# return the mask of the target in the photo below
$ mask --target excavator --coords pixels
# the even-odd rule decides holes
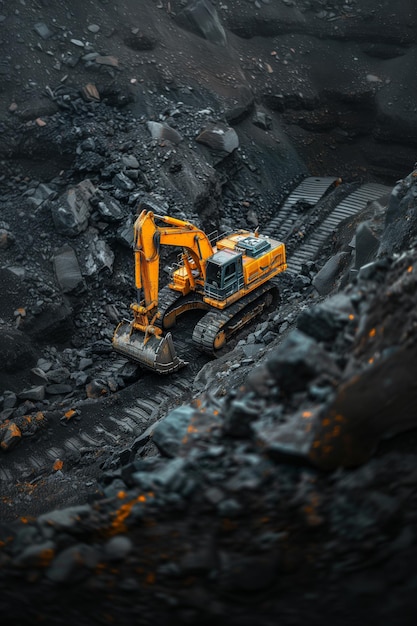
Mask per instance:
[[[212,355],[223,347],[231,335],[246,325],[267,307],[271,306],[278,295],[277,285],[270,279],[287,269],[285,244],[254,232],[242,230],[213,239],[199,228],[190,223],[167,215],[161,216],[146,208],[139,213],[134,225],[134,260],[137,301],[130,305],[134,319],[121,321],[115,330],[112,342],[114,350],[146,368],[159,374],[169,374],[188,364],[176,354],[170,329],[174,326],[178,317],[188,311],[199,309],[205,312],[193,329],[192,339],[197,348]],[[172,270],[170,283],[165,287],[159,289],[160,257],[160,246],[174,246],[182,249],[179,261]]]

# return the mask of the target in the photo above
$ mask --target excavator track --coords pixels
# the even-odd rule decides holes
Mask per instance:
[[[204,303],[202,297],[199,293],[193,292],[185,296],[183,296],[177,291],[172,290],[169,286],[166,286],[160,290],[159,297],[159,304],[158,308],[160,315],[156,322],[156,325],[164,329],[170,328],[175,324],[177,316],[181,315],[183,312],[198,309],[208,310],[209,306]]]
[[[258,316],[268,307],[278,300],[278,286],[271,280],[229,307],[224,311],[211,310],[203,316],[194,328],[192,339],[199,350],[212,355],[222,348],[230,337],[249,323],[254,318]]]

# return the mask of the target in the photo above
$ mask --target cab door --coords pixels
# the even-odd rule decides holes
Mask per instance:
[[[222,269],[222,277],[221,294],[223,299],[228,297],[236,292],[243,287],[243,279],[242,256],[238,255],[231,261],[225,263]]]

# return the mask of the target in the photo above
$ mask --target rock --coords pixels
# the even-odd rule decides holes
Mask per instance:
[[[35,362],[35,352],[28,337],[19,330],[4,328],[0,334],[0,350],[2,357],[0,360],[0,371],[12,373],[23,370],[28,367],[31,367]]]
[[[52,206],[52,215],[55,226],[58,232],[71,237],[75,237],[85,230],[88,225],[88,221],[91,211],[91,207],[90,200],[93,196],[96,190],[90,180],[86,179],[76,186],[69,189],[62,197],[58,203]]]
[[[254,115],[252,119],[252,123],[256,126],[260,127],[264,130],[271,130],[272,128],[272,121],[271,117],[264,112],[262,111],[257,110]]]
[[[6,409],[11,409],[15,407],[17,402],[17,398],[16,393],[6,390],[3,394],[3,408]]]
[[[24,194],[29,202],[36,208],[40,207],[43,203],[54,195],[55,191],[45,184],[39,184],[36,189],[32,189]]]
[[[108,386],[104,380],[100,379],[95,379],[86,385],[86,393],[88,398],[98,399],[108,394],[109,390]]]
[[[177,455],[188,433],[192,432],[192,422],[194,413],[194,409],[188,406],[182,406],[172,411],[161,421],[157,425],[153,432],[153,441],[162,454],[172,457]]]
[[[338,294],[325,300],[322,304],[303,310],[299,315],[297,319],[297,328],[301,331],[318,341],[330,341],[334,340],[338,333],[350,322],[355,322],[355,313],[350,298],[343,294]]]
[[[89,248],[89,252],[85,260],[84,273],[88,276],[96,275],[105,268],[111,273],[113,269],[114,258],[114,254],[110,247],[103,239],[99,239],[92,230],[91,234]]]
[[[133,223],[133,219],[129,216],[125,222],[117,231],[117,241],[122,245],[127,248],[131,249],[134,241]]]
[[[0,447],[2,451],[10,451],[20,442],[22,435],[21,431],[17,424],[12,421],[7,421],[0,425]]]
[[[110,561],[120,561],[126,558],[132,550],[134,546],[130,538],[123,536],[112,537],[105,545],[104,548],[105,557]]]
[[[37,34],[43,39],[46,40],[51,38],[53,34],[53,33],[45,23],[41,22],[34,24],[34,29]]]
[[[338,279],[343,271],[347,269],[351,256],[350,252],[339,252],[328,260],[318,273],[313,277],[312,284],[320,295],[327,295],[337,287],[338,283]]]
[[[45,396],[45,386],[41,385],[22,391],[18,395],[19,400],[27,400],[40,401],[44,400]]]
[[[267,454],[270,458],[278,462],[290,463],[291,462],[298,464],[303,463],[308,465],[311,464],[310,454],[314,441],[314,427],[318,420],[318,411],[314,409],[299,411],[292,415],[286,423],[278,423],[274,424],[262,419],[255,421],[251,424],[254,439],[263,452]]]
[[[363,463],[371,456],[382,437],[387,437],[417,427],[416,415],[412,408],[417,400],[417,393],[412,374],[415,357],[415,346],[399,348],[392,353],[377,360],[366,369],[340,385],[332,402],[323,408],[316,426],[314,443],[309,455],[313,462],[324,469],[333,469],[339,466],[353,466]]]
[[[262,410],[262,405],[257,401],[249,397],[237,398],[233,399],[233,396],[230,397],[224,411],[224,430],[229,436],[236,437],[244,437],[250,435],[251,431],[251,423],[258,418],[259,415]]]
[[[52,581],[58,583],[73,582],[81,580],[87,576],[89,572],[98,564],[99,558],[99,554],[90,546],[83,544],[77,544],[64,550],[54,558],[46,573],[47,578]]]
[[[106,196],[106,198],[102,200],[97,204],[97,208],[100,214],[101,219],[102,219],[106,222],[114,223],[112,222],[120,222],[124,217],[124,212],[122,208],[118,202],[113,198]]]
[[[53,257],[54,268],[58,283],[64,293],[71,293],[85,288],[85,284],[81,273],[76,253],[72,247],[68,244],[64,244]]]
[[[137,159],[134,155],[123,155],[122,158],[122,162],[123,166],[129,169],[139,169],[140,165]]]
[[[380,243],[379,239],[375,236],[365,221],[358,226],[356,231],[355,238],[354,269],[358,270],[363,266],[375,260]]]
[[[30,375],[31,379],[34,384],[46,384],[49,382],[47,376],[43,370],[39,367],[34,367],[34,368],[30,370]]]
[[[124,191],[131,191],[135,189],[135,185],[132,181],[128,176],[122,172],[118,172],[115,176],[112,181],[115,186],[120,189]]]
[[[45,541],[45,542],[27,547],[15,560],[16,565],[19,567],[38,567],[47,565],[52,559],[54,555],[56,547],[54,541]]]
[[[71,335],[73,330],[72,311],[68,301],[60,301],[59,297],[55,297],[55,301],[51,302],[45,303],[42,311],[32,318],[30,322],[27,326],[27,332],[34,340],[42,342],[49,342],[59,343],[67,341]]]
[[[163,124],[158,122],[148,121],[147,124],[148,129],[150,132],[153,139],[162,140],[167,140],[174,144],[178,144],[182,141],[182,137],[180,133],[167,124]]]
[[[290,333],[268,359],[266,365],[269,375],[285,396],[306,388],[307,384],[318,378],[327,378],[335,382],[340,378],[340,371],[337,365],[324,349],[312,338],[299,331],[295,330]],[[250,384],[252,375],[247,379]]]
[[[239,140],[236,131],[232,128],[220,123],[216,123],[206,127],[197,137],[196,141],[204,144],[210,147],[211,149],[231,153],[239,147]]]
[[[91,510],[89,505],[77,505],[79,506],[70,507],[60,510],[51,511],[38,517],[38,524],[44,534],[48,534],[48,529],[52,529],[62,531],[66,531],[76,526],[77,522],[84,517],[88,516]]]
[[[9,249],[15,242],[15,237],[11,231],[4,228],[0,228],[0,251]]]
[[[48,371],[48,378],[49,382],[54,383],[62,383],[69,379],[70,373],[70,371],[65,367],[57,367],[59,368],[54,368]]]
[[[164,462],[161,466],[152,471],[145,472],[139,471],[132,473],[131,480],[134,484],[139,485],[144,490],[151,490],[160,488],[167,489],[171,492],[177,490],[180,485],[183,481],[183,471],[186,465],[185,459],[175,458]]]
[[[216,45],[227,46],[227,40],[226,34],[216,10],[209,0],[193,0],[180,12],[176,18],[177,22],[182,26],[198,34]]]
[[[63,383],[54,383],[56,384],[51,384],[46,387],[46,390],[47,394],[52,395],[65,395],[70,393],[73,391],[73,387],[71,385]]]

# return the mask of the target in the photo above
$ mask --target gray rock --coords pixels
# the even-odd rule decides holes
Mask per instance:
[[[3,394],[3,409],[12,409],[16,406],[17,400],[17,398],[16,393],[12,392],[13,391],[5,390]]]
[[[54,383],[60,383],[64,382],[69,378],[70,372],[67,368],[63,367],[60,367],[49,370],[48,377],[49,382]]]
[[[285,394],[290,394],[305,388],[308,383],[317,377],[324,376],[337,381],[340,377],[340,369],[329,355],[315,340],[296,329],[290,333],[266,362],[266,366],[272,378]]]
[[[35,32],[43,39],[46,40],[52,37],[53,33],[45,23],[41,22],[35,24],[34,27]]]
[[[122,172],[118,172],[114,177],[112,183],[118,188],[124,191],[131,191],[135,189],[135,185],[131,179]]]
[[[133,221],[130,216],[126,221],[117,231],[117,241],[124,246],[128,248],[132,247],[134,240],[133,225]]]
[[[355,236],[354,269],[359,270],[362,266],[367,264],[374,260],[375,260],[380,243],[379,239],[373,234],[366,222],[359,224]]]
[[[89,246],[89,252],[85,260],[84,269],[84,273],[89,276],[97,274],[105,268],[112,272],[114,260],[114,254],[110,247],[103,239],[99,239],[92,233]]]
[[[131,479],[136,485],[140,485],[142,489],[156,489],[160,487],[168,489],[172,492],[178,489],[183,482],[184,475],[182,473],[186,465],[186,461],[181,458],[176,458],[165,462],[154,471],[148,472],[139,471],[132,474]]]
[[[49,198],[55,194],[54,190],[53,190],[45,184],[39,184],[34,190],[30,190],[30,194],[28,193],[24,193],[27,197],[28,202],[32,204],[36,209],[40,206]]]
[[[14,561],[17,566],[31,567],[38,566],[42,565],[46,557],[44,556],[53,554],[55,547],[55,543],[51,541],[46,541],[36,545],[32,545],[26,548]]]
[[[330,258],[316,275],[313,279],[312,283],[313,285],[320,295],[327,295],[338,286],[338,279],[343,271],[347,269],[351,256],[351,252],[340,252]]]
[[[131,552],[133,548],[133,542],[128,537],[124,536],[117,536],[112,538],[106,543],[104,547],[105,557],[110,561],[120,561],[124,559]]]
[[[53,258],[54,268],[58,283],[64,293],[70,293],[80,288],[85,286],[75,251],[69,244],[64,244]]]
[[[302,311],[297,319],[297,328],[306,334],[318,341],[332,341],[341,329],[345,327],[348,322],[355,320],[355,315],[352,303],[349,297],[343,294],[338,294],[326,300],[321,304]]]
[[[73,391],[73,387],[71,385],[63,383],[58,383],[54,384],[51,384],[46,387],[46,390],[47,394],[52,395],[65,395],[70,393]]]
[[[46,573],[47,578],[54,582],[61,583],[80,580],[87,576],[89,572],[99,563],[99,556],[98,552],[88,545],[82,544],[77,544],[62,551],[52,562]]]
[[[124,217],[124,212],[122,208],[118,202],[113,198],[107,196],[97,204],[97,208],[100,214],[100,217],[106,222],[120,222]]]
[[[78,523],[82,518],[87,516],[90,514],[91,510],[89,505],[81,505],[79,506],[69,507],[65,509],[53,511],[39,516],[37,522],[42,529],[52,528],[56,530],[66,530],[70,529]]]
[[[187,5],[176,20],[182,25],[203,37],[216,45],[227,46],[227,40],[226,33],[216,10],[209,0],[194,0]]]
[[[211,149],[231,153],[239,147],[239,139],[235,130],[227,125],[219,123],[215,123],[207,127],[197,136],[196,141],[204,144],[210,147]]]
[[[252,123],[256,126],[263,129],[264,130],[268,130],[272,129],[272,119],[266,114],[262,111],[256,111],[252,119]]]
[[[182,141],[182,137],[180,133],[167,124],[152,121],[148,121],[147,124],[148,129],[153,139],[162,140],[167,140],[174,144],[178,144]]]
[[[122,162],[123,166],[129,169],[139,169],[140,165],[138,160],[137,159],[134,155],[123,155],[122,158]]]
[[[23,400],[42,401],[45,397],[45,386],[40,385],[23,391],[18,394],[18,399]]]
[[[172,411],[162,420],[157,425],[153,433],[153,441],[162,454],[172,457],[177,455],[182,445],[183,440],[186,436],[194,414],[195,410],[188,406],[182,406]]]
[[[47,376],[43,370],[39,368],[33,368],[31,371],[31,381],[35,384],[46,384],[49,382]]]
[[[54,204],[51,209],[54,223],[58,232],[71,237],[75,237],[87,229],[91,208],[90,200],[94,195],[96,190],[90,180],[86,179],[74,187],[69,189],[60,199],[58,203]]]

